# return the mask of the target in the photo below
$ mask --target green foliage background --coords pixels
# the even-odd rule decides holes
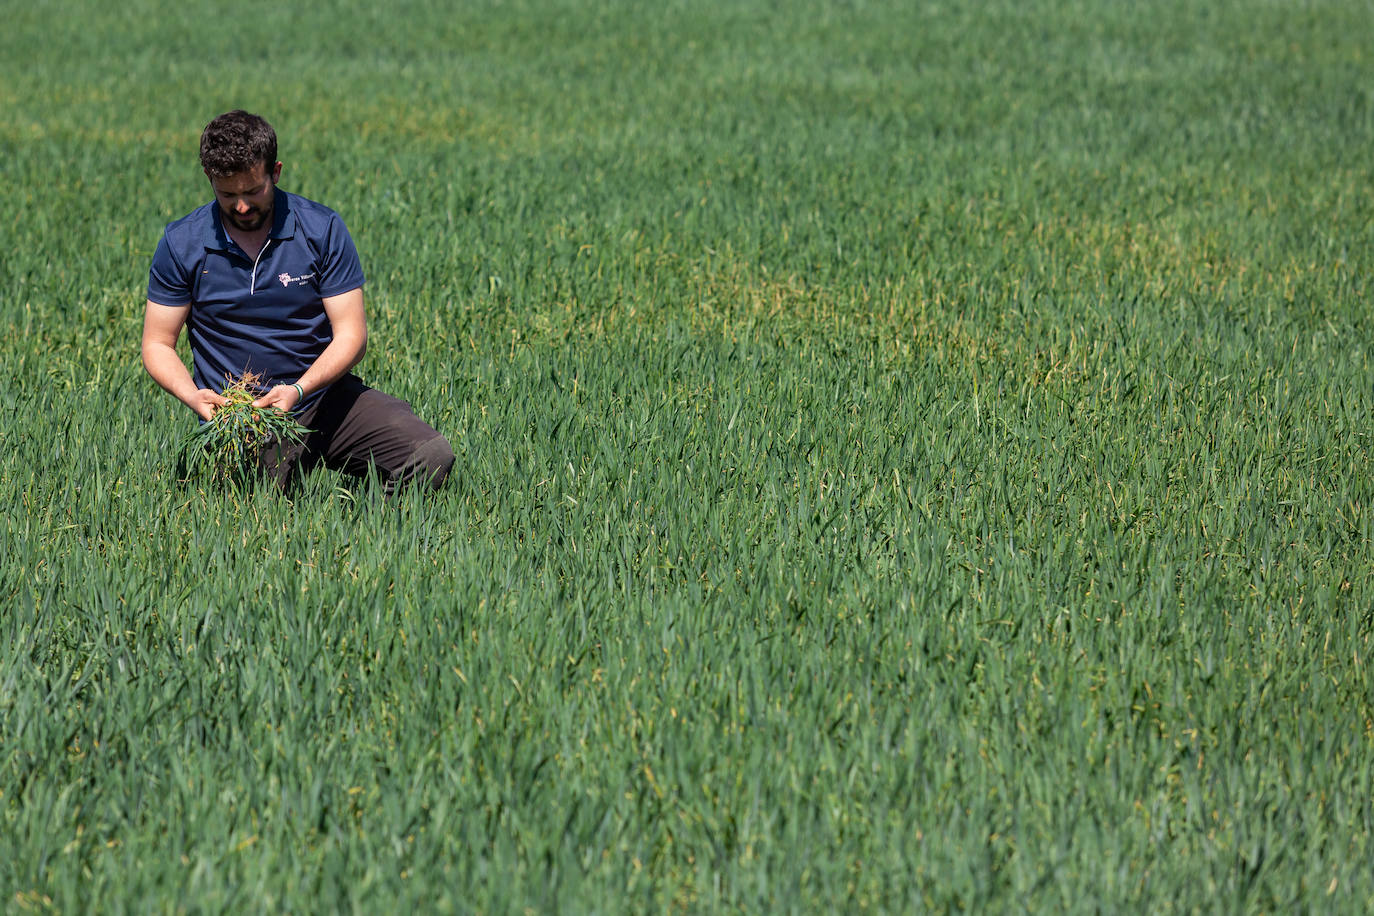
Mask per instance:
[[[7,8],[0,47],[0,480],[0,642],[0,887],[6,908],[43,910],[379,910],[404,905],[459,911],[1062,909],[1367,910],[1374,905],[1369,335],[1374,68],[1368,2],[935,3],[573,2],[238,4],[54,1]],[[202,124],[232,106],[263,112],[281,135],[285,187],[329,203],[350,225],[367,269],[372,348],[360,374],[412,403],[455,444],[456,474],[438,498],[385,503],[371,483],[319,475],[299,499],[188,490],[174,483],[170,450],[192,419],[143,375],[137,353],[148,261],[163,225],[209,198],[194,155]]]

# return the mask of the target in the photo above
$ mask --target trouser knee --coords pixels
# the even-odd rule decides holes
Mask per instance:
[[[425,483],[432,489],[439,489],[446,480],[455,461],[455,455],[449,442],[444,436],[438,435],[418,446],[398,476],[397,483],[406,483],[412,480]]]

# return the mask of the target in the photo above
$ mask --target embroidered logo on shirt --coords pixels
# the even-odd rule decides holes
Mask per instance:
[[[313,278],[313,273],[297,276],[291,276],[287,271],[279,274],[277,278],[283,286],[288,286],[294,283],[303,283]]]

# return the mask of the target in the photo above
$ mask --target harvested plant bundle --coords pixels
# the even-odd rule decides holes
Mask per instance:
[[[295,421],[290,414],[272,407],[254,407],[253,402],[260,394],[262,378],[254,373],[246,373],[230,380],[222,393],[228,402],[217,408],[211,420],[201,424],[183,439],[179,454],[182,476],[188,478],[203,472],[208,473],[212,483],[246,483],[257,466],[262,449],[273,445],[284,446],[303,442],[307,429]]]

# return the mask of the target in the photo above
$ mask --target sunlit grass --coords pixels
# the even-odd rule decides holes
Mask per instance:
[[[264,909],[912,911],[925,909],[1363,911],[1371,906],[1373,588],[1368,339],[1370,71],[1362,5],[1257,3],[699,6],[539,2],[243,11],[273,42],[205,52],[202,9],[147,0],[125,10],[64,2],[16,10],[1,41],[0,191],[18,217],[0,221],[0,493],[13,510],[0,516],[0,879],[13,909]],[[452,441],[459,459],[444,491],[385,500],[377,483],[317,471],[295,493],[182,486],[174,449],[196,420],[143,375],[137,354],[147,266],[162,225],[208,199],[193,147],[205,119],[237,105],[263,111],[281,132],[286,185],[338,209],[354,233],[368,274],[369,382],[408,400]]]

